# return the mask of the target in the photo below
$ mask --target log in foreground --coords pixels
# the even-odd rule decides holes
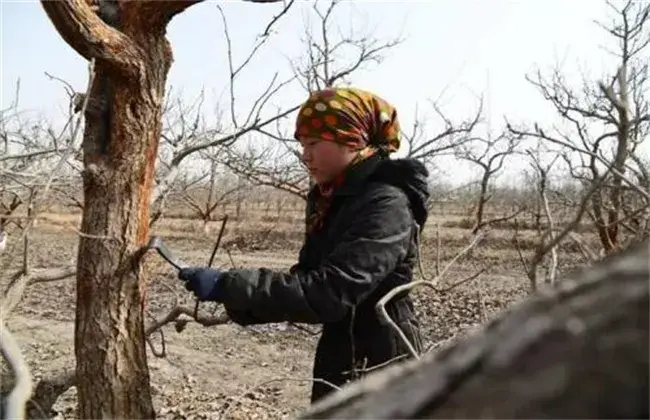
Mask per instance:
[[[650,242],[645,241],[618,255],[612,255],[589,268],[575,272],[563,279],[555,290],[542,291],[488,324],[479,332],[439,352],[425,355],[422,359],[404,363],[373,374],[347,387],[309,408],[300,418],[373,418],[377,419],[422,418],[649,418],[649,312]]]

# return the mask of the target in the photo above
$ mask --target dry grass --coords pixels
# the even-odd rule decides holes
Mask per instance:
[[[158,419],[215,418],[228,407],[236,406],[243,418],[282,418],[307,406],[310,382],[280,381],[273,386],[249,390],[274,378],[309,378],[316,337],[290,326],[273,324],[244,328],[228,325],[206,328],[192,324],[182,333],[175,332],[172,326],[165,327],[169,355],[165,360],[149,356]],[[487,237],[472,253],[461,258],[442,282],[448,286],[488,266],[489,270],[474,281],[439,295],[425,288],[416,290],[414,296],[426,346],[436,348],[465,334],[525,297],[528,292],[528,284],[512,239],[515,232],[512,225],[502,224],[493,227]],[[74,278],[56,283],[39,284],[29,287],[10,324],[18,338],[36,379],[47,376],[52,369],[74,363],[73,339],[76,287]],[[229,220],[222,243],[230,252],[237,266],[286,270],[295,262],[303,239],[304,209],[298,206],[277,212],[276,207],[257,204],[242,206],[239,221],[233,207],[225,207]],[[30,241],[30,265],[35,268],[74,265],[80,218],[79,212],[63,211],[42,214]],[[218,220],[206,224],[195,218],[167,217],[156,222],[151,233],[164,236],[173,250],[189,264],[206,264],[221,224]],[[442,266],[467,244],[471,235],[466,213],[441,214],[434,212],[424,232],[421,250],[425,274],[434,274],[438,254]],[[171,309],[175,295],[180,297],[182,305],[193,306],[192,298],[179,283],[172,269],[160,259],[153,258],[147,292],[147,309],[158,319]],[[575,246],[569,241],[559,249],[561,272],[583,262]],[[523,253],[529,256],[536,243],[536,231],[522,225],[517,237]],[[73,391],[61,398],[55,409],[58,418],[73,418],[75,399]],[[224,252],[218,252],[215,265],[230,266],[230,260]],[[441,248],[437,250],[436,225],[439,229]],[[213,305],[204,304],[200,310],[210,310]],[[594,235],[582,235],[590,241],[595,241]],[[502,213],[491,209],[491,215]],[[15,263],[20,265],[20,254]]]
[[[212,221],[205,223],[183,207],[170,208],[167,212],[168,216],[156,221],[150,233],[173,239],[208,243],[215,240],[221,225],[221,219],[226,213],[229,217],[222,243],[225,249],[244,251],[266,250],[271,251],[297,252],[302,242],[304,233],[304,203],[297,201],[287,203],[286,207],[278,208],[275,202],[244,203],[240,207],[239,219],[235,216],[236,208],[234,204],[222,207]],[[533,220],[522,218],[516,221],[510,220],[491,225],[489,235],[472,254],[471,259],[487,262],[506,262],[510,267],[520,261],[514,239],[515,233],[521,251],[526,255],[532,253],[538,242],[538,231]],[[443,261],[449,259],[469,241],[474,221],[466,215],[469,211],[459,206],[446,205],[451,214],[432,213],[422,236],[422,254],[429,259],[437,254],[437,235],[440,236],[441,249],[440,254]],[[37,226],[45,232],[61,232],[76,233],[81,219],[80,211],[41,213]],[[568,262],[582,262],[579,246],[575,242],[566,241],[558,248]],[[597,238],[588,223],[582,223],[578,229],[586,241],[597,246]],[[485,215],[486,219],[502,217],[508,209],[488,208]]]

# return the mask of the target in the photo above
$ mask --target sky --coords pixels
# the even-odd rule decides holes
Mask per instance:
[[[581,72],[599,76],[611,71],[616,64],[601,46],[610,41],[593,21],[609,19],[609,10],[602,0],[468,0],[392,1],[346,0],[336,10],[332,23],[345,31],[369,31],[381,41],[402,35],[404,42],[390,51],[382,62],[354,75],[351,84],[378,93],[395,105],[403,127],[413,124],[416,107],[427,120],[427,129],[432,133],[441,127],[427,101],[437,100],[452,120],[461,120],[475,111],[478,95],[484,94],[491,127],[498,129],[505,115],[517,122],[551,124],[556,120],[553,110],[524,76],[538,69],[549,71],[559,62],[570,80],[579,81]],[[20,78],[19,108],[46,115],[51,121],[65,118],[67,98],[61,84],[49,79],[44,72],[63,78],[80,91],[84,90],[87,79],[87,63],[61,39],[38,2],[1,0],[1,84],[3,109],[14,99],[16,82]],[[167,86],[182,92],[187,101],[193,100],[203,87],[207,92],[208,117],[217,117],[216,109],[227,107],[228,74],[223,26],[217,5],[224,9],[232,40],[235,60],[242,60],[268,21],[281,9],[281,4],[256,4],[235,0],[201,2],[173,19],[167,31],[174,53],[174,62],[170,71]],[[299,58],[304,49],[304,25],[313,1],[298,0],[297,4],[276,28],[277,33],[236,82],[238,112],[243,115],[277,71],[281,80],[291,75],[289,58]],[[306,96],[297,84],[276,96],[268,108],[293,106]],[[468,166],[442,161],[443,175],[451,180],[472,177]]]

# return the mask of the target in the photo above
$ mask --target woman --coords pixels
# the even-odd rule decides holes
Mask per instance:
[[[317,184],[308,194],[305,241],[299,255],[299,261],[288,273],[272,271],[266,268],[221,270],[199,267],[183,269],[178,275],[200,300],[221,302],[233,321],[241,325],[289,321],[305,323],[323,323],[323,330],[316,351],[313,376],[322,381],[313,381],[312,403],[333,390],[326,382],[339,386],[357,377],[359,372],[408,354],[408,348],[390,328],[381,323],[375,309],[376,302],[394,287],[411,281],[417,248],[416,239],[427,218],[428,172],[420,162],[409,159],[389,159],[388,155],[400,147],[400,130],[396,111],[389,103],[371,93],[351,88],[337,88],[314,92],[302,106],[297,118],[295,136],[303,147],[303,160]],[[411,299],[406,293],[386,304],[387,311],[416,349],[421,352],[419,329]]]

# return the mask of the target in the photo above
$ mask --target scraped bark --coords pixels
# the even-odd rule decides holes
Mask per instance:
[[[650,242],[646,241],[619,255],[613,255],[589,268],[566,277],[557,288],[539,294],[489,324],[480,332],[437,353],[429,353],[419,361],[410,362],[370,375],[364,380],[349,386],[307,410],[301,418],[369,418],[382,419],[405,418],[649,418],[649,314]]]

